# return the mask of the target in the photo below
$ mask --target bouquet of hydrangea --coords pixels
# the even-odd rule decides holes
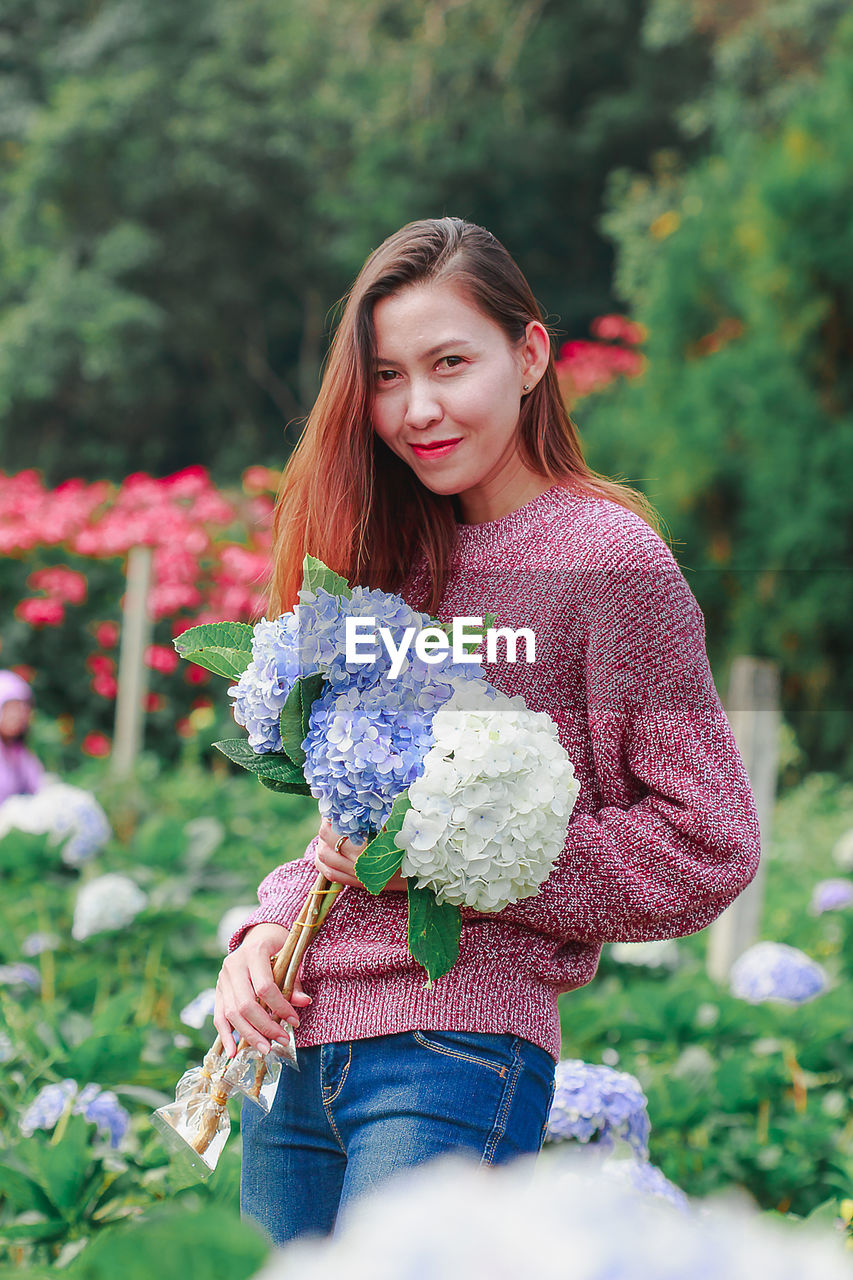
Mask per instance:
[[[294,612],[255,625],[224,623],[191,628],[174,641],[179,654],[237,682],[230,688],[236,721],[247,729],[249,737],[215,744],[230,760],[252,771],[271,790],[314,795],[324,816],[339,833],[366,844],[354,867],[365,890],[378,895],[398,871],[408,880],[409,950],[427,973],[427,990],[453,966],[458,955],[463,904],[488,913],[538,892],[561,851],[579,786],[550,716],[529,711],[522,698],[503,695],[481,678],[477,658],[439,643],[448,630],[392,593],[351,587],[319,561],[306,556],[302,589]],[[284,1048],[265,1057],[241,1043],[233,1061],[226,1058],[217,1039],[188,1097],[199,1114],[189,1127],[193,1149],[202,1157],[227,1120],[224,1088],[231,1081],[263,1106],[281,1059],[297,1065],[291,1030]],[[275,979],[289,998],[304,951],[325,919],[341,886],[319,874],[300,916],[273,965]],[[353,620],[369,621],[385,643],[356,661],[347,644]],[[206,1091],[218,1098],[215,1108],[197,1102]],[[414,634],[434,643],[409,648]]]

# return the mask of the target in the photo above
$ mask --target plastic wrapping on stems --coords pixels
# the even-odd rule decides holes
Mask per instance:
[[[243,1093],[266,1112],[270,1110],[279,1081],[282,1061],[299,1070],[292,1027],[285,1023],[282,1028],[283,1045],[275,1045],[269,1054],[263,1055],[243,1038],[239,1041],[236,1052],[230,1059],[224,1052],[221,1037],[217,1037],[200,1066],[187,1071],[178,1083],[175,1102],[158,1109],[152,1116],[152,1121],[167,1143],[184,1161],[195,1176],[206,1178],[215,1168],[230,1131],[227,1099],[235,1092]],[[343,884],[331,882],[320,872],[285,942],[273,960],[273,977],[286,999],[290,999],[302,959],[309,944],[321,927]]]

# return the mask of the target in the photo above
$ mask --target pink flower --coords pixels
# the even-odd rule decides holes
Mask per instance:
[[[30,589],[44,591],[52,598],[66,603],[81,604],[87,599],[87,580],[83,574],[65,566],[54,566],[38,570],[28,576],[27,585]]]
[[[21,601],[15,608],[15,616],[29,625],[38,628],[46,626],[59,626],[65,619],[64,603],[55,599],[46,599],[34,598]]]
[[[187,467],[162,479],[160,482],[164,489],[168,490],[173,496],[193,496],[204,491],[210,483],[208,469],[199,464]]]
[[[254,495],[271,492],[276,492],[281,479],[281,473],[271,468],[256,465],[248,467],[242,474],[242,481],[244,492],[249,495]]]
[[[105,655],[93,653],[88,656],[86,660],[86,667],[94,676],[113,676],[115,673],[116,665],[113,659]]]
[[[110,755],[111,747],[110,739],[102,733],[96,732],[89,732],[84,738],[81,743],[81,749],[84,754],[97,758],[102,758]]]
[[[91,683],[92,690],[97,694],[105,698],[111,699],[115,698],[117,691],[117,681],[112,675],[105,673],[98,673],[93,676]]]
[[[589,326],[593,335],[600,339],[628,343],[634,345],[644,341],[647,332],[644,326],[621,315],[615,314],[596,317]]]
[[[176,668],[180,661],[179,655],[173,648],[162,645],[152,644],[146,650],[144,659],[147,666],[153,670],[166,674],[171,674]]]
[[[119,638],[119,628],[117,624],[113,622],[108,621],[97,624],[95,631],[95,638],[98,644],[101,648],[108,649],[113,648],[116,644]]]

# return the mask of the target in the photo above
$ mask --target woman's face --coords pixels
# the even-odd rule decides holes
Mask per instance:
[[[0,706],[0,737],[12,740],[24,733],[29,726],[31,715],[31,705],[22,699],[9,699]]]
[[[548,332],[536,321],[529,322],[524,340],[514,347],[501,327],[479,310],[459,287],[448,282],[410,285],[374,304],[373,314],[378,360],[375,375],[372,420],[375,431],[433,493],[459,495],[464,519],[475,522],[498,518],[548,485],[524,465],[517,451],[517,430],[524,384],[532,388],[547,368],[549,349]]]

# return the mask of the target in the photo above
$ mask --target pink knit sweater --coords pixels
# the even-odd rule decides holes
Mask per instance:
[[[665,543],[640,517],[612,502],[557,485],[498,521],[459,526],[458,543],[438,617],[498,615],[498,625],[535,630],[536,662],[483,664],[483,674],[502,692],[522,695],[531,709],[552,715],[581,785],[563,852],[539,893],[489,915],[463,906],[459,961],[427,991],[424,971],[407,952],[407,893],[344,887],[302,963],[303,985],[314,1001],[300,1015],[296,1046],[388,1034],[419,1028],[517,1034],[560,1057],[558,996],[593,979],[603,943],[667,938],[692,933],[708,925],[750,883],[759,862],[759,828],[750,784],[707,664],[703,613]],[[273,870],[259,886],[260,906],[230,941],[232,950],[254,922],[292,923],[316,874],[313,840],[303,857]],[[422,608],[426,585],[422,562],[414,568],[400,594]]]

